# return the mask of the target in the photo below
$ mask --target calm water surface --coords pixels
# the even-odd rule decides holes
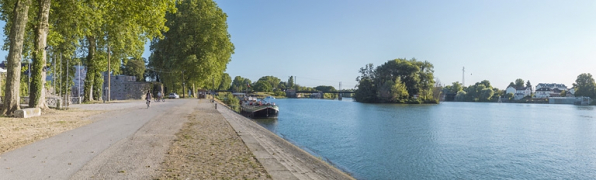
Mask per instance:
[[[480,103],[465,103],[447,102],[436,105],[414,105],[368,104],[353,102],[349,99],[343,101],[331,100],[297,99],[275,99],[280,108],[278,120],[257,120],[258,123],[315,155],[328,161],[359,179],[596,179],[596,110],[590,106],[534,104]]]

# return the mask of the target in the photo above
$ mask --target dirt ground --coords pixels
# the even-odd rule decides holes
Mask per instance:
[[[176,135],[176,139],[168,151],[159,171],[163,175],[158,179],[271,179],[271,177],[256,159],[252,153],[220,113],[211,107],[210,103],[200,103],[198,108],[188,117],[188,121]]]
[[[22,118],[0,117],[0,154],[21,147],[39,140],[47,138],[78,127],[91,123],[90,116],[100,113],[104,111],[80,110],[78,109],[62,110],[49,109],[42,112],[42,116],[27,118]]]

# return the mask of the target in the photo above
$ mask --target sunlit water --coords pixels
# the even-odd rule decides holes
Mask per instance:
[[[464,103],[448,102],[437,105],[415,105],[369,104],[353,102],[348,98],[343,101],[331,100],[297,99],[275,99],[280,108],[278,120],[256,120],[263,126],[315,155],[328,161],[359,179],[596,179],[596,110],[591,106],[535,104],[481,103]]]

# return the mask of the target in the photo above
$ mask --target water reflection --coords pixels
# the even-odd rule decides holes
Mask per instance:
[[[262,126],[271,131],[273,132],[277,131],[275,129],[277,122],[277,118],[255,118],[257,119],[252,119]]]
[[[283,109],[277,119],[255,119],[256,122],[296,144],[344,169],[359,179],[562,179],[572,177],[576,179],[596,179],[596,123],[593,119],[596,110],[590,106],[556,105],[544,104],[476,103],[442,103],[438,105],[409,105],[369,104],[332,100],[279,99],[275,102]]]
[[[594,107],[592,106],[576,106],[575,105],[576,109],[581,110],[586,110],[590,111],[594,110]]]

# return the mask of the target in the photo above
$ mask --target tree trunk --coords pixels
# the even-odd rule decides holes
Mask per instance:
[[[84,97],[83,101],[86,102],[93,100],[93,88],[95,73],[95,68],[96,70],[94,59],[96,48],[96,40],[94,36],[87,36],[87,37],[89,44],[88,48],[87,65],[86,78],[84,84]]]
[[[3,102],[2,115],[12,115],[16,110],[20,109],[20,97],[19,92],[20,86],[21,64],[24,36],[25,34],[25,29],[28,19],[28,10],[32,0],[17,0],[13,13],[14,17],[11,28],[9,37],[10,41],[10,45],[9,52],[7,60],[7,78],[5,90],[5,98]]]
[[[49,30],[49,26],[48,22],[50,6],[51,0],[38,0],[39,6],[38,18],[37,27],[35,28],[36,34],[34,49],[33,54],[33,73],[31,85],[29,107],[38,107],[43,109],[47,109],[47,105],[45,102],[45,83],[46,73],[45,69],[46,63],[46,57],[47,35]]]
[[[95,66],[94,81],[92,86],[93,88],[93,96],[95,100],[101,101],[103,97],[103,84],[104,80],[103,77],[103,73],[99,70],[99,66],[98,68],[96,64]]]

